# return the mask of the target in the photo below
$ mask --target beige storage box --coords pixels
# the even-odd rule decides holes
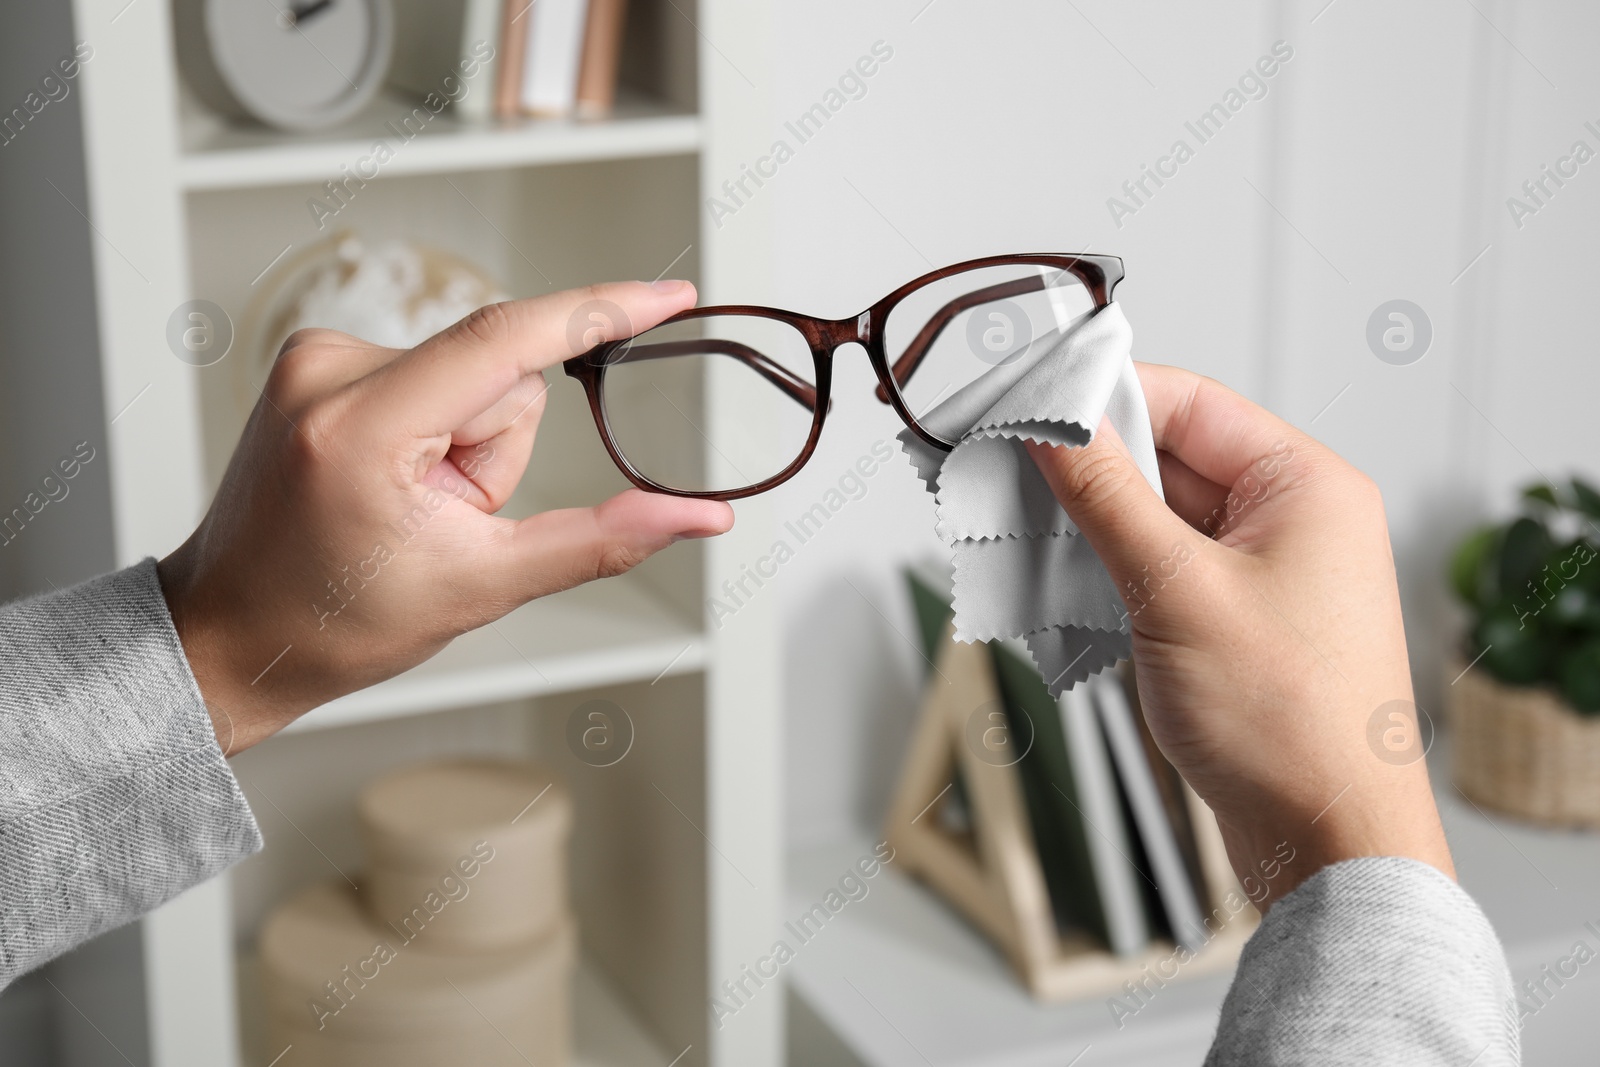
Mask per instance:
[[[409,767],[374,780],[361,791],[357,805],[367,873],[361,884],[362,899],[374,923],[409,938],[425,928],[428,948],[440,951],[493,950],[543,937],[568,916],[567,847],[573,809],[566,788],[533,764],[486,760],[459,760]]]
[[[558,1067],[568,1062],[570,1047],[570,986],[575,957],[575,933],[570,919],[559,920],[544,939],[492,952],[465,954],[436,950],[425,932],[411,941],[372,924],[348,884],[333,881],[299,894],[268,917],[259,941],[270,1058],[292,1044],[294,1067],[433,1067],[466,1063],[478,1067]]]

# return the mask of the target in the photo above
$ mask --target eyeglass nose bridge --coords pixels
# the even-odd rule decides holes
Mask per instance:
[[[873,335],[871,313],[870,309],[852,317],[835,320],[820,320],[816,322],[819,346],[830,355],[843,345],[851,343],[859,343],[865,348],[870,348],[870,342]]]
[[[901,408],[902,402],[890,392],[884,377],[892,373],[883,358],[881,351],[875,351],[875,345],[880,344],[872,307],[853,317],[835,320],[814,320],[815,344],[830,360],[840,346],[853,343],[860,345],[873,363],[879,379],[873,391],[877,400],[884,405],[896,408],[904,421],[915,429],[914,421]]]

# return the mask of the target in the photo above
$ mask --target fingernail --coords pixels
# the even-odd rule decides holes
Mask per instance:
[[[669,294],[681,291],[691,283],[684,280],[672,279],[663,279],[650,283],[653,289],[659,292]]]
[[[671,542],[676,543],[684,540],[708,538],[718,535],[723,531],[713,530],[694,530],[674,534]]]

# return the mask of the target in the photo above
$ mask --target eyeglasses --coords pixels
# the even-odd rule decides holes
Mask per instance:
[[[760,306],[732,305],[689,309],[636,336],[605,342],[563,363],[567,374],[582,383],[604,446],[622,473],[639,488],[681,496],[729,500],[765,492],[794,476],[812,456],[828,411],[834,352],[855,342],[865,349],[879,383],[874,391],[920,439],[948,452],[957,443],[924,426],[919,418],[989,370],[1015,362],[1036,341],[1064,331],[1079,319],[1108,305],[1124,273],[1120,258],[1100,255],[1022,254],[972,259],[913,279],[856,316],[833,321]],[[706,429],[713,405],[718,415],[716,441]]]

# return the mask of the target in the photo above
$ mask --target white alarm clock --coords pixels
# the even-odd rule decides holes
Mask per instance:
[[[388,0],[175,0],[174,11],[178,56],[186,81],[206,105],[229,118],[251,118],[282,129],[301,130],[327,127],[360,111],[382,85],[393,45],[393,19]]]

